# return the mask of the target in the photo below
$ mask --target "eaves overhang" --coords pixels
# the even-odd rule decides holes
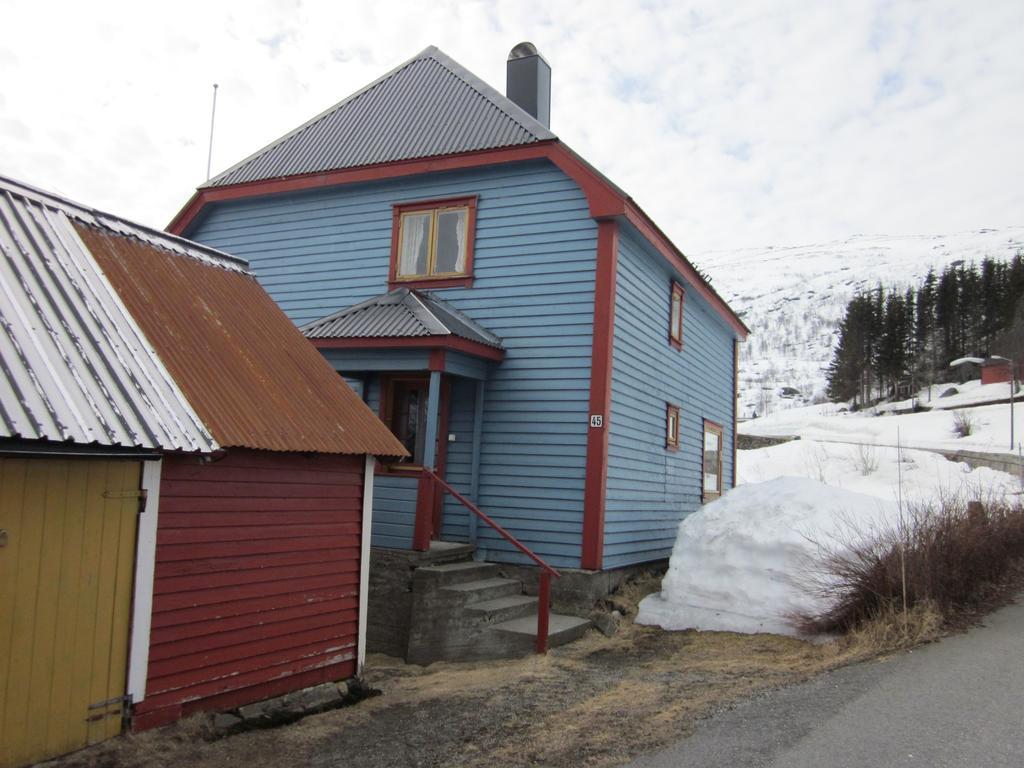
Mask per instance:
[[[199,189],[167,226],[172,234],[185,236],[207,206],[222,202],[424,174],[535,160],[548,160],[578,184],[586,197],[590,216],[595,219],[621,218],[634,226],[656,249],[669,265],[693,287],[732,328],[741,340],[745,340],[751,331],[679,249],[642,209],[622,190],[558,138],[521,146],[402,161]]]

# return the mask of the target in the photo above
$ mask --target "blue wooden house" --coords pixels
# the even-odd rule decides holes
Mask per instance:
[[[203,185],[170,225],[170,230],[249,260],[262,285],[408,448],[411,459],[379,468],[374,487],[373,546],[424,551],[435,541],[474,543],[478,560],[521,564],[529,561],[449,496],[424,483],[417,467],[430,467],[551,565],[562,569],[610,570],[667,558],[681,519],[734,484],[737,345],[748,329],[684,255],[626,194],[558,139],[549,126],[551,68],[530,44],[520,44],[508,58],[508,95],[504,96],[433,46]]]

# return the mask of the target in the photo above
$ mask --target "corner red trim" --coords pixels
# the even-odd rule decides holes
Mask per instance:
[[[598,236],[596,266],[589,408],[589,417],[601,416],[602,426],[588,426],[581,563],[582,569],[601,570],[603,563],[604,526],[607,478],[608,440],[610,421],[612,364],[618,247],[618,222],[611,219],[598,221]]]
[[[429,352],[428,366],[429,370],[443,372],[445,369],[445,349],[434,349]]]
[[[505,357],[505,351],[487,345],[453,336],[425,336],[419,337],[384,338],[371,337],[345,338],[309,339],[317,349],[368,349],[411,348],[431,350],[448,350],[461,352],[492,361],[501,362]]]
[[[556,139],[517,147],[395,162],[210,188],[199,189],[166,227],[167,232],[181,236],[203,208],[209,203],[413,175],[540,159],[549,160],[576,182],[586,195],[590,215],[596,219],[623,216],[649,240],[676,271],[680,273],[744,339],[750,330],[708,284],[681,252],[640,208],[596,169]]]
[[[473,283],[473,270],[477,205],[478,196],[460,197],[393,204],[391,248],[388,279],[388,290],[398,287],[421,288],[425,289],[455,287],[471,287]],[[443,207],[464,207],[468,209],[467,220],[465,273],[461,275],[434,277],[398,278],[398,251],[400,239],[400,220],[403,213],[435,209]]]
[[[738,426],[738,397],[739,393],[738,380],[739,340],[734,338],[733,343],[733,387],[732,410],[732,461],[731,484],[732,489],[736,487],[737,473],[737,448]]]

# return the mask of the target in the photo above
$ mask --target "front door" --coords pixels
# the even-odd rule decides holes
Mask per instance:
[[[418,472],[424,460],[429,419],[428,398],[430,379],[428,375],[400,375],[382,377],[381,392],[381,418],[411,454],[407,460],[390,465],[389,471],[397,473],[408,471],[411,477]],[[451,382],[449,375],[442,375],[434,448],[434,471],[444,479],[448,442],[448,417],[450,404]],[[417,495],[417,515],[429,515],[430,539],[439,539],[441,535],[443,500],[443,493],[425,481],[419,481]]]
[[[141,469],[139,461],[39,458],[0,458],[0,739],[0,767],[15,766],[72,751],[121,733],[123,717]]]

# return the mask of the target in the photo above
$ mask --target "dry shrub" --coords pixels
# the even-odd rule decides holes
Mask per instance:
[[[937,639],[941,634],[944,622],[942,615],[932,603],[925,601],[909,609],[906,613],[891,604],[870,620],[853,629],[847,636],[849,647],[859,654],[870,656],[895,650],[911,648]]]
[[[971,435],[974,429],[974,417],[968,410],[957,410],[953,412],[953,432],[956,437],[962,438]]]
[[[926,605],[946,622],[955,622],[960,615],[979,613],[992,598],[994,585],[1003,584],[1024,557],[1024,505],[999,502],[969,503],[961,497],[947,496],[934,502],[911,505],[900,523],[862,537],[852,537],[846,546],[823,550],[822,577],[816,579],[817,590],[827,599],[831,608],[819,615],[798,616],[797,625],[807,633],[850,633],[880,620],[884,626],[891,615]]]

